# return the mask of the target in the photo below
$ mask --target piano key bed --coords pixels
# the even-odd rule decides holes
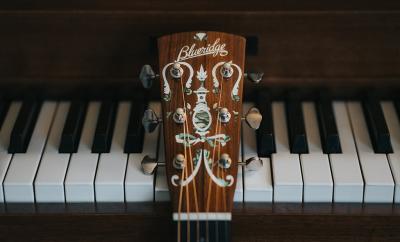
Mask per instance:
[[[239,167],[238,182],[234,199],[235,203],[233,226],[233,237],[245,240],[246,231],[237,226],[243,222],[252,227],[253,239],[264,239],[266,234],[273,239],[297,238],[305,240],[320,237],[328,238],[329,234],[345,239],[364,238],[389,238],[396,227],[377,227],[381,223],[397,225],[400,219],[400,125],[397,103],[391,101],[377,102],[370,108],[367,102],[324,101],[324,103],[291,100],[287,102],[244,103],[244,113],[255,105],[265,114],[260,129],[255,132],[246,125],[242,126],[241,157],[243,161],[259,155],[263,161],[262,169],[250,172],[244,167]],[[152,133],[144,133],[139,126],[144,107],[131,102],[94,102],[46,101],[29,105],[24,102],[11,102],[2,120],[0,135],[0,179],[2,186],[0,190],[0,240],[7,229],[7,237],[24,229],[24,224],[36,221],[24,233],[40,238],[55,238],[60,227],[66,226],[82,238],[99,238],[113,229],[113,233],[121,232],[121,241],[130,238],[142,238],[146,235],[154,241],[160,241],[171,234],[168,187],[163,167],[159,167],[154,177],[141,173],[140,163],[144,156],[148,155],[162,162],[164,158],[162,131],[159,127]],[[161,111],[160,102],[151,102],[147,105],[157,112]],[[74,239],[64,234],[60,241]],[[157,228],[157,233],[152,232],[151,228]],[[26,151],[20,146],[26,143]],[[44,230],[52,232],[41,235]],[[285,235],[285,229],[291,233]]]

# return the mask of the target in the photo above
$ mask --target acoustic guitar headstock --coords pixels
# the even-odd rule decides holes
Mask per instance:
[[[146,111],[142,122],[147,130],[152,130],[161,121],[163,125],[165,152],[165,163],[168,183],[173,206],[174,220],[230,220],[239,162],[240,141],[241,137],[240,132],[242,120],[242,93],[244,78],[245,38],[235,35],[217,32],[187,32],[164,36],[158,39],[159,59],[159,74],[161,90],[162,114],[160,118],[150,110]],[[149,86],[156,75],[149,66],[144,66],[140,76],[145,86]],[[258,128],[262,118],[257,109],[252,109],[245,119],[254,128]],[[147,157],[142,164],[145,171],[151,173],[155,166],[153,161]],[[250,77],[255,82],[259,81],[263,75],[253,73]]]

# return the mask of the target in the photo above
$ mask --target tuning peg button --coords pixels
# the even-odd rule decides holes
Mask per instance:
[[[232,163],[232,161],[230,157],[227,153],[223,153],[220,158],[218,162],[220,168],[226,169],[230,168],[230,167]]]
[[[152,158],[151,158],[147,155],[146,155],[141,162],[141,164],[142,172],[146,175],[152,175],[156,171],[158,164],[156,159]]]
[[[247,112],[245,119],[248,125],[253,129],[257,130],[260,126],[262,120],[262,116],[260,112],[257,108],[253,107]]]
[[[154,131],[158,125],[158,124],[162,122],[162,120],[158,118],[156,114],[153,110],[149,109],[148,109],[146,110],[145,111],[142,120],[142,124],[146,132],[150,133]]]
[[[245,77],[252,82],[258,84],[260,81],[261,83],[262,77],[263,79],[264,73],[262,72],[247,72],[249,73],[245,73]]]
[[[263,165],[263,161],[258,157],[252,157],[250,158],[245,161],[246,169],[249,171],[256,171],[260,169]]]
[[[185,160],[186,160],[184,155],[183,154],[180,154],[176,155],[176,156],[173,161],[173,165],[175,169],[182,170],[185,166]]]
[[[153,82],[158,76],[153,70],[151,66],[146,64],[142,68],[139,75],[139,78],[144,88],[148,89],[152,87]]]
[[[183,70],[181,66],[177,61],[176,64],[175,62],[170,70],[170,73],[173,78],[177,79],[181,78],[183,74]]]
[[[175,122],[175,123],[179,124],[183,124],[186,120],[186,116],[185,112],[183,108],[177,108],[174,114],[173,115],[173,119]]]
[[[219,114],[219,119],[221,122],[222,123],[228,123],[231,117],[231,115],[228,110],[227,108],[221,108]]]
[[[224,63],[221,69],[221,73],[224,78],[230,78],[233,74],[233,69],[230,62],[225,62],[227,63]]]

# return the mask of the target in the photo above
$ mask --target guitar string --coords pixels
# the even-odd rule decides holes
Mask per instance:
[[[178,225],[177,232],[177,241],[180,242],[181,242],[181,216],[182,200],[183,194],[182,196],[183,191],[183,187],[181,185],[180,190],[179,196],[178,209],[178,216],[177,227]],[[182,169],[181,176],[182,178],[184,175],[184,169]],[[185,130],[184,133],[185,135]]]
[[[180,185],[181,195],[183,195],[183,188],[182,181],[184,181],[187,177],[187,149],[185,142],[186,142],[186,136],[187,132],[186,127],[187,126],[183,125],[184,141],[185,141],[183,145],[184,149],[184,157],[185,161],[183,165],[184,165],[184,168],[182,170],[181,183]],[[184,113],[186,116],[186,112],[185,110],[186,104],[184,96],[184,92],[183,85],[182,77],[180,77],[180,85],[181,89],[183,106]],[[189,242],[188,235],[190,239],[190,232],[189,234],[190,228],[190,222],[189,224],[187,220],[186,222],[187,228],[186,226],[187,234],[186,242],[187,241]],[[188,206],[188,190],[186,186],[186,208],[187,216],[189,215]],[[185,118],[184,123],[188,121]]]
[[[216,193],[215,206],[215,210],[218,211],[218,208],[220,204],[219,201],[219,193],[220,187],[216,185]],[[217,171],[217,178],[220,178],[220,169],[218,161],[216,165]],[[221,123],[220,121],[217,125],[217,133],[218,135],[221,131]],[[219,144],[221,143],[218,143],[217,154],[218,154],[217,157],[220,157],[220,148]]]
[[[181,185],[180,190],[179,196],[178,209],[178,216],[177,227],[178,225],[177,232],[177,241],[180,242],[181,242],[181,216],[182,202],[183,194],[182,196],[183,191],[183,187]],[[182,169],[181,176],[182,178],[184,175],[184,169]],[[185,130],[184,133],[185,135]]]
[[[199,234],[200,229],[199,209],[197,195],[196,181],[194,180],[192,181],[193,187],[194,196],[196,213],[197,220],[196,225],[197,237],[197,241],[201,240],[200,239],[200,232]],[[190,144],[189,145],[189,158],[191,162],[191,171],[193,174],[194,170],[194,165],[193,161],[192,152]],[[185,123],[187,132],[189,132],[188,122]],[[198,162],[200,162],[199,160]]]
[[[222,84],[223,82],[221,80],[221,88],[220,90],[218,103],[217,108],[216,122],[215,135],[219,134],[218,133],[219,114],[220,109],[220,105],[222,90]],[[209,181],[207,201],[207,206],[206,211],[209,212],[210,203],[212,186],[212,180],[210,177]],[[211,171],[213,171],[214,165],[215,154],[217,139],[214,140],[213,150],[211,167]]]
[[[218,211],[220,204],[221,206],[220,198],[220,194],[219,190],[222,190],[222,203],[223,211],[227,210],[226,209],[225,198],[225,188],[223,187],[216,186],[217,191],[216,196],[216,211]],[[219,167],[219,163],[217,163],[217,177],[219,178],[224,178],[224,168]],[[216,145],[218,145],[217,151],[219,159],[221,159],[221,144],[220,142]],[[221,121],[217,124],[218,134],[221,133],[222,129],[222,121],[220,120]],[[222,106],[222,107],[226,106],[224,105],[225,101],[225,98],[221,98]],[[221,80],[223,80],[222,82],[226,81],[223,77],[222,73],[221,76]],[[222,96],[222,91],[221,94]],[[221,177],[220,176],[221,173]]]
[[[222,197],[223,203],[222,201],[223,206],[223,210],[226,211],[226,189],[224,188],[222,188]],[[221,176],[224,180],[225,176],[225,173],[224,168],[220,168],[219,166],[219,169],[221,169]],[[221,155],[220,153],[221,147],[221,143],[218,143],[219,152],[219,156]],[[222,101],[223,102],[223,106],[225,106],[225,99],[226,101],[225,97]],[[220,131],[218,132],[221,132],[222,126],[221,122],[220,124]],[[222,73],[221,75],[221,79],[223,77]]]
[[[180,186],[179,198],[178,207],[178,211],[177,232],[177,241],[180,242],[181,242],[181,211],[182,207],[183,191],[183,186]],[[185,170],[186,169],[182,169],[181,176],[181,180],[183,179]],[[184,127],[183,126],[183,132],[185,138],[186,136],[186,131]],[[184,152],[186,158],[186,149],[184,145]],[[182,87],[182,77],[180,83]]]
[[[199,240],[200,239],[199,234],[199,229],[200,231],[199,224],[199,209],[197,195],[196,181],[194,179],[192,182],[193,186],[193,190],[195,203],[196,215],[197,219],[196,226],[197,236],[197,240]],[[189,133],[189,127],[187,118],[188,116],[186,112],[186,103],[183,86],[182,77],[181,79],[181,84],[182,96],[184,104],[184,110],[186,118],[184,122],[184,126],[186,127],[186,133]],[[188,141],[189,158],[191,165],[191,170],[192,174],[194,170],[193,166],[194,167],[192,152],[191,146],[189,142]],[[186,176],[188,176],[188,173],[186,169]],[[189,185],[188,183],[187,188]]]
[[[187,228],[187,242],[190,242],[190,223],[189,214],[190,210],[189,203],[189,194],[188,183],[185,187],[186,191],[186,204],[187,222],[186,220]],[[187,153],[185,145],[184,144],[185,156],[185,163],[186,163],[184,167],[185,173],[185,178],[180,181],[186,180],[188,176],[188,164]],[[188,133],[188,130],[186,130],[186,133]],[[184,124],[184,128],[185,130],[185,126]],[[184,122],[185,124],[185,121]]]
[[[207,210],[206,208],[207,214],[207,228],[206,226],[207,234],[207,241],[209,241],[209,232],[208,215],[210,203],[212,187],[213,183],[211,177],[209,180],[208,192],[207,203]],[[218,130],[220,110],[220,106],[222,97],[223,87],[223,79],[221,82],[220,92],[219,95],[217,108],[216,123],[215,135],[219,134],[218,133]],[[211,170],[213,171],[215,159],[215,155],[216,145],[217,140],[215,138],[214,142],[212,159]],[[216,184],[216,193],[218,194],[217,188],[219,187]]]
[[[220,204],[219,199],[219,190],[222,188],[218,186],[216,186],[216,190],[217,190],[216,194],[216,198],[215,201],[216,205],[215,206],[217,212]],[[220,146],[221,148],[221,144],[222,143],[218,142],[217,147],[217,154],[218,160],[221,158],[221,151]],[[220,120],[218,124],[217,122],[217,134],[219,134],[221,133],[222,125],[222,121]],[[217,170],[217,178],[220,178],[220,174],[221,170],[219,164],[219,162],[217,162],[216,166]],[[220,79],[221,79],[223,83],[225,81],[222,74],[219,75],[221,75]],[[224,98],[219,99],[221,100],[219,101],[224,102],[223,100]],[[223,95],[221,91],[221,97]],[[218,114],[218,119],[220,119],[220,118]],[[219,107],[220,108],[221,108],[220,104]],[[223,105],[222,106],[223,108]]]
[[[186,110],[186,103],[184,90],[183,85],[182,76],[180,79],[182,97],[184,106],[184,112],[186,119],[185,117],[184,124],[184,136],[186,137],[185,133],[188,133],[189,133],[188,119],[187,118],[188,116]],[[192,181],[193,185],[193,190],[195,203],[195,207],[197,216],[197,221],[196,225],[197,235],[198,241],[199,239],[199,209],[197,197],[196,181],[194,180]],[[186,187],[186,193],[187,213],[189,216],[190,209],[189,196],[190,198],[189,191],[189,184],[187,184]],[[191,171],[193,174],[193,165],[194,167],[192,152],[191,146],[189,142],[188,141],[189,158],[191,167]],[[186,163],[185,168],[185,172],[186,176],[185,179],[187,179],[188,175],[188,162],[185,143],[184,142],[185,155],[185,159]],[[188,241],[190,241],[190,221],[187,222],[188,228]],[[186,132],[185,132],[185,128],[186,128]]]

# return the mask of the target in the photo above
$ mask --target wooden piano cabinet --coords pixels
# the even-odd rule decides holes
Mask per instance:
[[[275,97],[283,97],[288,88],[303,90],[311,96],[321,88],[330,90],[335,95],[352,97],[356,93],[381,89],[384,97],[388,89],[397,98],[400,82],[400,4],[398,0],[379,1],[349,0],[325,1],[321,0],[289,1],[270,0],[223,1],[206,1],[188,0],[179,4],[158,0],[131,1],[121,0],[70,1],[39,0],[34,1],[0,1],[0,97],[12,99],[32,95],[47,98],[63,99],[83,95],[87,98],[114,96],[118,98],[130,98],[133,91],[141,85],[137,77],[142,64],[152,64],[156,70],[156,38],[164,34],[185,31],[204,30],[223,31],[245,36],[249,39],[247,49],[246,66],[265,71],[264,81],[258,86],[245,84],[245,101],[253,97],[255,92],[265,88],[272,92]],[[160,203],[139,203],[135,204],[68,204],[0,204],[0,242],[33,241],[97,241],[165,241],[174,234],[171,218],[170,204]],[[400,209],[399,205],[321,204],[302,205],[290,204],[257,204],[247,203],[234,205],[232,230],[233,242],[268,241],[400,241]],[[159,97],[159,89],[153,88],[151,92],[153,98]]]
[[[0,241],[4,242],[25,241],[95,241],[99,242],[112,241],[168,241],[164,238],[173,238],[174,230],[171,221],[170,203],[130,203],[128,204],[75,204],[70,205],[56,204],[43,204],[35,206],[31,204],[9,204],[5,207],[1,207],[0,218]],[[365,205],[355,204],[276,204],[246,203],[248,204],[235,204],[233,214],[232,234],[234,242],[269,241],[400,241],[400,207],[389,204],[371,204]]]
[[[142,64],[152,64],[156,70],[157,51],[156,38],[162,35],[184,31],[203,30],[223,31],[248,37],[246,67],[265,71],[264,81],[258,86],[246,85],[244,89],[248,93],[259,87],[299,87],[303,88],[318,87],[382,87],[391,88],[400,86],[400,58],[399,54],[400,44],[400,4],[397,0],[380,1],[344,0],[327,2],[319,0],[293,1],[264,0],[234,1],[201,1],[189,0],[181,4],[171,4],[167,1],[154,0],[136,1],[115,1],[99,0],[90,2],[38,0],[33,4],[28,1],[1,1],[0,6],[0,88],[10,90],[7,94],[11,96],[22,96],[27,92],[33,92],[52,97],[70,97],[79,89],[88,96],[101,96],[115,91],[117,96],[122,96],[122,92],[141,85],[137,77]],[[159,89],[152,88],[153,97],[158,97]]]

